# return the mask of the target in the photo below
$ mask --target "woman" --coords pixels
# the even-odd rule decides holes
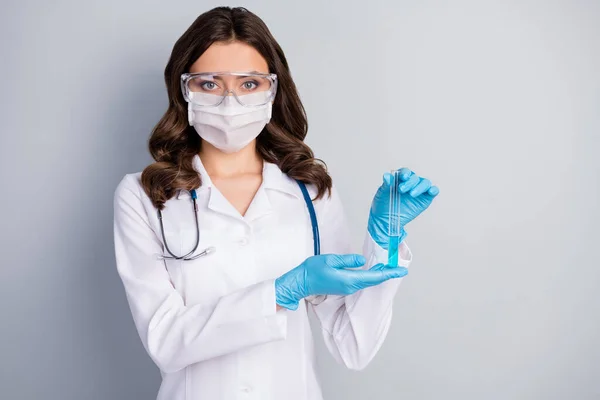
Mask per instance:
[[[393,297],[412,257],[402,234],[399,254],[401,267],[386,267],[389,172],[373,200],[363,254],[350,254],[348,231],[339,195],[326,170],[303,141],[307,132],[307,121],[283,52],[261,19],[243,8],[218,7],[200,16],[176,43],[164,73],[170,102],[167,111],[154,130],[148,147],[156,162],[140,173],[125,175],[115,192],[115,242],[117,266],[137,329],[146,351],[160,369],[163,379],[157,399],[321,399],[321,393],[315,371],[313,343],[306,308],[314,309],[330,354],[349,368],[361,369],[372,359],[384,340],[390,323]],[[401,190],[403,194],[402,227],[427,208],[439,190],[428,181],[403,168]]]

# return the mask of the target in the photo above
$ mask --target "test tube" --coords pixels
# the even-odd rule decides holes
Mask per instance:
[[[400,176],[399,171],[391,171],[392,177],[392,181],[390,185],[389,217],[389,232],[388,261],[388,265],[396,267],[398,266],[398,251],[401,228],[400,223],[400,192],[399,188],[400,180]]]

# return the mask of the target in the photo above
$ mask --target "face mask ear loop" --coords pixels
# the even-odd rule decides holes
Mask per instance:
[[[194,113],[191,102],[188,102],[188,121],[190,126],[194,125],[193,124],[194,118]]]
[[[267,103],[267,117],[268,115],[267,125],[270,121],[272,116],[272,104],[269,100],[269,103]]]

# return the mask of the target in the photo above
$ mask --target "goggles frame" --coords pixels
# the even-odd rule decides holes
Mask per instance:
[[[228,94],[231,92],[240,104],[246,107],[260,107],[274,100],[277,92],[278,84],[277,75],[273,73],[238,72],[233,72],[222,71],[218,72],[208,72],[186,73],[181,74],[180,83],[181,90],[185,101],[198,107],[214,107],[220,105]],[[271,89],[270,87],[271,94],[269,99],[265,103],[257,105],[247,105],[242,102],[235,91],[231,89],[225,91],[220,102],[212,105],[195,104],[191,99],[188,84],[190,80],[200,76],[212,76],[214,75],[236,76],[249,77],[255,76],[261,78],[265,78],[271,81]]]

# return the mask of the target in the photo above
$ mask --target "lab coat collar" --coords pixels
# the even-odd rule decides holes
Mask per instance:
[[[277,164],[264,161],[263,170],[263,188],[277,191],[291,195],[299,199],[303,198],[298,185],[296,181],[283,172],[281,170]]]
[[[202,190],[206,190],[214,186],[208,174],[201,161],[200,157],[197,154],[193,157],[192,162],[193,168],[199,173],[201,178],[201,182],[202,182],[200,187],[196,188],[196,193]],[[179,189],[176,196],[177,199],[187,198],[191,197],[189,191],[183,189]]]
[[[265,190],[272,190],[288,194],[300,199],[302,199],[300,190],[296,182],[281,171],[278,165],[264,160],[263,165],[263,181],[244,217],[246,220],[251,220],[267,214],[271,211],[271,204],[268,196]],[[218,212],[240,218],[239,213],[223,195],[217,190],[212,190],[213,184],[199,156],[195,155],[193,159],[193,167],[200,175],[202,182],[201,186],[196,189],[199,196],[201,191],[210,190],[208,204],[208,208]],[[188,198],[191,196],[187,190],[178,190],[176,197],[177,199]]]

